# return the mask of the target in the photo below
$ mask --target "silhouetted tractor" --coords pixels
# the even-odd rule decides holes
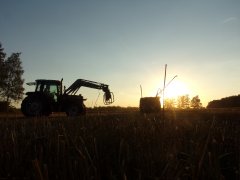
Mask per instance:
[[[21,110],[24,115],[28,117],[41,116],[49,116],[53,112],[65,112],[69,116],[77,116],[86,113],[86,108],[84,104],[85,100],[81,94],[77,95],[76,94],[80,87],[85,87],[97,89],[101,89],[104,93],[103,101],[106,106],[114,102],[114,98],[113,93],[109,91],[108,85],[92,81],[81,79],[76,80],[69,88],[63,90],[62,83],[62,79],[61,81],[57,80],[48,80],[40,79],[33,82],[27,84],[36,86],[35,92],[26,92],[27,97],[23,100],[21,106]]]

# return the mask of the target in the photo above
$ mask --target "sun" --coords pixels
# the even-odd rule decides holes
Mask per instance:
[[[181,81],[177,79],[176,79],[170,83],[165,89],[165,90],[164,94],[165,98],[175,98],[182,95],[191,94],[191,90],[190,89],[187,85],[187,84],[182,81]]]
[[[176,99],[178,96],[187,95],[185,94],[191,95],[192,93],[191,89],[188,84],[184,81],[180,79],[176,78],[171,81],[166,81],[166,85],[164,93],[164,98],[172,98]],[[163,94],[161,93],[163,93],[161,85],[158,84],[163,84],[163,82],[159,83],[160,82],[156,83],[158,81],[156,80],[155,80],[150,83],[152,84],[156,84],[154,85],[149,86],[149,92],[150,96],[155,96],[156,94],[162,98]]]

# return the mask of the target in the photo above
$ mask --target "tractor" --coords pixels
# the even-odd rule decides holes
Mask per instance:
[[[76,94],[81,87],[85,87],[97,89],[101,89],[104,92],[103,101],[106,106],[114,102],[114,98],[113,93],[109,91],[108,85],[101,83],[96,82],[82,79],[78,79],[70,86],[66,90],[65,86],[63,90],[62,82],[63,78],[61,81],[57,80],[38,79],[34,82],[27,83],[27,85],[35,85],[35,92],[27,92],[25,98],[22,102],[21,106],[21,110],[24,115],[28,117],[43,116],[49,116],[53,112],[65,112],[69,116],[77,116],[86,114],[86,107],[84,104],[85,100],[81,94],[77,95]]]

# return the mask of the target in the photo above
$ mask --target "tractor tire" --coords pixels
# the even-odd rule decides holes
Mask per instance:
[[[32,97],[26,97],[23,101],[21,105],[21,109],[23,114],[28,117],[32,117],[39,116],[43,115],[43,103],[39,99]]]

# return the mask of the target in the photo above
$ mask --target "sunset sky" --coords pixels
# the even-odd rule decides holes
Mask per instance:
[[[140,95],[140,84],[143,89],[143,96],[155,96],[158,89],[163,87],[164,71],[164,65],[168,63],[167,76],[167,82],[171,80],[174,76],[178,75],[166,89],[166,96],[188,94],[192,97],[198,94],[205,107],[209,101],[228,96],[240,94],[240,0],[234,0],[98,0],[89,0],[85,1],[77,0],[68,1],[60,0],[2,0],[0,8],[0,42],[9,56],[12,52],[22,52],[21,58],[25,72],[23,77],[27,83],[38,79],[63,79],[64,85],[68,86],[78,78],[91,80],[108,84],[115,97],[114,106],[138,106]],[[94,105],[102,106],[102,91],[82,87],[80,93],[88,99],[86,105],[90,107]],[[33,90],[24,84],[26,91]],[[101,96],[97,99],[99,92]]]

